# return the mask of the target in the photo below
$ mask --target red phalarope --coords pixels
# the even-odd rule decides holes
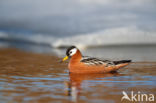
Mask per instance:
[[[128,60],[114,61],[106,60],[102,60],[95,58],[88,57],[82,56],[81,52],[80,51],[77,47],[73,46],[72,46],[67,49],[66,54],[67,56],[61,61],[64,61],[68,59],[69,57],[70,59],[70,61],[68,65],[69,71],[73,73],[106,73],[115,71],[119,69],[128,65],[131,61],[132,60]]]

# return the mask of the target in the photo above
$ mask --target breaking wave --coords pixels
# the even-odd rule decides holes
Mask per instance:
[[[53,35],[37,34],[27,34],[17,33],[11,34],[7,32],[1,31],[0,34],[0,38],[6,40],[25,42],[29,42],[39,44],[45,44],[55,48],[63,47],[67,47],[71,45],[75,45],[79,47],[80,48],[95,47],[100,46],[119,45],[127,45],[146,44],[156,44],[156,32],[150,31],[143,31],[136,29],[138,28],[130,27],[124,27],[122,28],[115,28],[109,29],[102,31],[89,33],[85,34],[81,34],[72,36],[60,37],[54,37]]]

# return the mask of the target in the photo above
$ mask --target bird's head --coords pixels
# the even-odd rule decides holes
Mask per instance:
[[[76,53],[78,50],[76,46],[72,46],[68,48],[66,52],[66,57],[64,57],[62,61],[64,61],[76,54]]]

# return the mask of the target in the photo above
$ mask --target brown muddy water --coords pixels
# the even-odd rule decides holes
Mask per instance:
[[[67,63],[59,63],[60,59],[58,57],[46,54],[41,54],[26,52],[15,49],[0,49],[0,103],[63,103],[61,102],[67,103],[71,102],[88,103],[113,103],[128,102],[128,100],[120,101],[123,96],[123,91],[127,93],[130,97],[132,90],[136,95],[147,94],[150,98],[149,94],[156,95],[156,62],[133,62],[128,66],[124,68],[119,70],[118,73],[106,74],[69,74],[68,72]],[[144,102],[146,98],[143,98]]]

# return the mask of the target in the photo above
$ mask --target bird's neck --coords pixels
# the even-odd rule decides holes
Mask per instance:
[[[81,60],[82,58],[81,52],[78,50],[77,50],[76,54],[72,56],[70,61],[73,62],[77,62]]]

